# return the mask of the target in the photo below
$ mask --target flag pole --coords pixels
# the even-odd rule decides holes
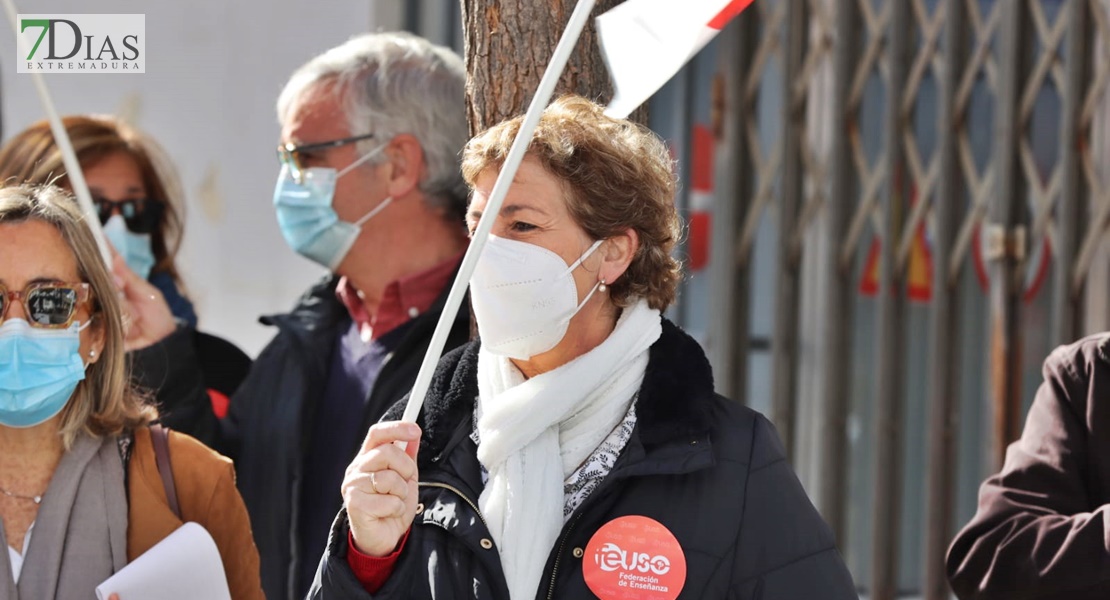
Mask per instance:
[[[402,421],[414,423],[421,409],[437,363],[442,353],[447,337],[463,299],[471,276],[510,186],[531,142],[534,131],[575,46],[588,20],[596,0],[579,0],[555,49],[499,174],[452,286],[407,402]]]
[[[85,179],[68,134],[58,114],[41,73],[33,70],[30,74],[45,111],[56,143],[61,153],[71,189],[75,195],[95,240],[102,258],[109,269],[111,269],[112,259]],[[12,0],[2,0],[17,40],[17,47],[21,57],[28,51],[21,35],[18,19],[18,12]]]

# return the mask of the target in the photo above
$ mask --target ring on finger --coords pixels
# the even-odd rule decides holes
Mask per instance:
[[[376,477],[375,479],[376,472],[369,473],[369,479],[373,490],[375,494],[382,494],[377,487],[376,482]]]

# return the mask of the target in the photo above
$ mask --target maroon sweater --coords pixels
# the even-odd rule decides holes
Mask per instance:
[[[1077,600],[1110,597],[1110,334],[1105,333],[1056,349],[1043,364],[1044,381],[1037,393],[1020,440],[1009,446],[1002,471],[988,478],[981,486],[977,513],[952,542],[947,558],[947,573],[953,589],[960,598],[1004,598],[1008,600],[1063,598]]]

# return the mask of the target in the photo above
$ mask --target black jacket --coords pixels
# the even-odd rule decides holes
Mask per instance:
[[[312,288],[302,297],[291,313],[261,318],[261,322],[278,328],[277,334],[256,359],[250,373],[231,400],[228,417],[218,421],[207,406],[198,404],[195,394],[171,409],[170,425],[197,438],[235,460],[238,488],[250,513],[252,529],[260,556],[263,589],[271,600],[292,597],[301,560],[317,562],[320,557],[299,557],[298,511],[305,458],[317,401],[325,387],[336,339],[351,326],[350,314],[334,294],[338,279],[332,276]],[[380,372],[360,418],[362,432],[379,419],[382,413],[410,391],[444,305],[448,289],[444,290],[431,309],[418,316]],[[469,336],[469,312],[464,308],[459,311],[445,346],[449,350],[466,342]],[[179,369],[180,378],[196,377],[196,370]],[[358,451],[357,445],[348,450],[352,459]],[[342,501],[336,489],[336,510]]]
[[[197,422],[208,420],[213,406],[203,401],[209,398],[208,391],[213,390],[229,398],[233,396],[250,371],[252,360],[239,348],[225,339],[199,331],[188,325],[179,325],[173,333],[154,345],[128,353],[132,381],[141,389],[151,394],[162,415],[162,423],[171,428],[184,431],[194,429]]]
[[[649,363],[636,406],[638,424],[611,473],[569,519],[549,557],[536,598],[594,598],[583,578],[583,562],[593,558],[583,553],[595,531],[620,516],[643,515],[662,523],[678,540],[684,552],[688,571],[680,599],[844,599],[857,597],[851,580],[827,528],[784,459],[784,451],[770,423],[757,413],[715,394],[709,365],[697,342],[666,320],[661,338],[651,347]],[[469,436],[477,391],[477,346],[476,341],[442,359],[419,422],[424,429],[418,458],[420,469],[420,512],[389,580],[374,598],[509,599],[496,547],[489,545],[490,534],[476,507],[483,484],[475,446]],[[309,598],[370,598],[347,565],[349,522],[340,511]],[[394,407],[385,418],[399,416],[400,407]]]
[[[178,422],[189,423],[197,418],[196,410],[208,411],[209,404],[197,402],[187,410],[171,415],[164,410],[167,405],[178,407],[182,405],[181,398],[198,398],[207,396],[209,389],[230,399],[249,372],[252,362],[249,356],[231,342],[219,337],[196,330],[197,318],[192,304],[181,292],[172,276],[165,272],[153,272],[148,281],[159,290],[179,324],[173,333],[149,347],[127,353],[133,382],[140,388],[149,392],[164,415],[163,422],[174,429]],[[188,369],[181,369],[180,365],[188,365]]]
[[[1009,446],[1002,471],[988,478],[980,487],[977,513],[956,537],[947,555],[947,573],[953,589],[960,598],[1019,600],[1061,598],[1078,600],[1110,598],[1110,390],[1110,334],[1102,333],[1057,349],[1044,361],[1043,382],[1034,399],[1021,438]]]

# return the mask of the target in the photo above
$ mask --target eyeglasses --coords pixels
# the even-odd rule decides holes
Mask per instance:
[[[9,309],[13,302],[20,301],[27,316],[27,320],[31,327],[42,329],[65,329],[73,323],[79,306],[90,299],[90,287],[88,283],[69,284],[65,283],[37,283],[29,285],[22,291],[11,291],[0,283],[0,324],[5,320]]]
[[[122,216],[128,229],[134,233],[147,234],[156,232],[165,208],[161,202],[151,199],[131,199],[120,201],[109,200],[101,197],[94,197],[93,201],[97,209],[99,221],[103,225],[116,213]]]
[[[374,137],[373,133],[340,139],[296,146],[290,143],[282,144],[277,147],[277,153],[280,164],[287,166],[291,175],[298,184],[303,183],[304,172],[306,168],[303,163],[307,155],[317,152],[347,145]]]

